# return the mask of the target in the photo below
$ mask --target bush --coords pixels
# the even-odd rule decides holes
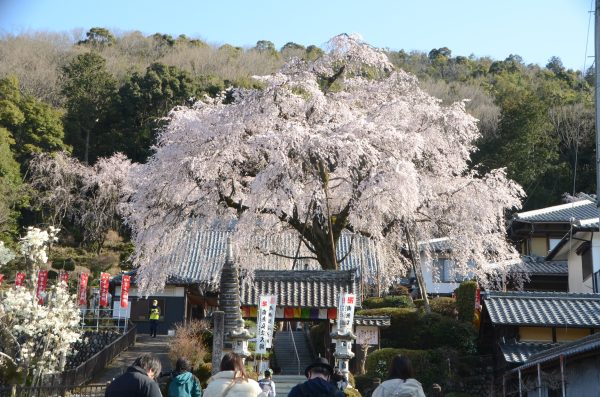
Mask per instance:
[[[391,319],[391,326],[381,330],[381,346],[387,348],[426,349],[432,348],[449,347],[465,352],[473,352],[475,348],[474,341],[476,337],[475,328],[470,324],[463,323],[451,318],[435,313],[426,314],[415,309],[401,308],[382,308],[378,309],[359,310],[356,314],[371,315],[389,315]]]
[[[472,323],[474,315],[477,284],[475,281],[465,281],[460,284],[456,291],[457,298],[456,303],[458,312],[458,316],[459,320],[470,323]]]
[[[457,317],[456,316],[456,300],[452,298],[448,297],[439,297],[430,300],[430,306],[432,311],[439,314],[453,318]]]
[[[200,381],[203,390],[206,388],[208,379],[211,377],[212,367],[212,363],[208,362],[200,365],[194,372],[194,373]]]
[[[322,357],[326,356],[328,346],[325,344],[325,340],[329,340],[328,334],[329,330],[329,326],[326,322],[322,322],[310,328],[310,337],[311,341],[316,353]]]
[[[415,374],[415,378],[419,380],[423,385],[430,385],[434,383],[445,383],[447,376],[447,367],[445,354],[440,350],[419,350],[399,349],[385,348],[371,353],[367,359],[367,376],[371,377],[380,377],[382,381],[388,378],[389,367],[392,359],[399,354],[406,357],[411,361]]]
[[[206,354],[209,349],[204,341],[204,334],[209,333],[209,324],[205,321],[192,320],[184,324],[179,323],[175,325],[175,336],[169,347],[169,358],[174,362],[180,357],[186,357],[192,365],[192,368],[197,368],[204,363]]]
[[[398,284],[390,287],[389,290],[391,295],[406,296],[410,295],[410,293],[407,287]]]
[[[362,306],[367,309],[382,308],[392,307],[401,308],[410,308],[415,307],[410,297],[406,296],[390,295],[391,296],[379,297],[374,297],[366,299],[362,302]]]

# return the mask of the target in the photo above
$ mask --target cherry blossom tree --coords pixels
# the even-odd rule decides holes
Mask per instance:
[[[475,140],[479,137],[475,119],[466,113],[463,101],[446,106],[420,89],[416,78],[392,66],[383,51],[373,48],[353,36],[341,35],[333,38],[325,55],[314,61],[291,60],[276,74],[256,78],[264,84],[264,89],[231,89],[214,100],[206,99],[189,108],[178,108],[171,112],[168,125],[159,135],[154,154],[147,163],[134,168],[129,175],[132,192],[124,206],[124,217],[132,230],[136,249],[133,261],[140,266],[138,284],[147,291],[161,288],[171,269],[170,253],[187,230],[189,217],[199,218],[209,226],[218,219],[237,219],[234,241],[240,251],[254,251],[260,254],[246,257],[239,265],[251,268],[261,267],[261,253],[266,253],[259,243],[288,232],[295,234],[301,243],[304,260],[315,260],[324,269],[336,269],[346,253],[336,255],[336,245],[341,234],[347,232],[374,240],[388,280],[412,266],[418,272],[418,242],[446,236],[452,241],[452,258],[458,265],[457,273],[479,272],[482,268],[472,269],[467,263],[498,262],[515,253],[504,237],[503,211],[519,207],[523,189],[507,178],[503,169],[484,174],[469,166]],[[268,254],[290,256],[271,249]]]
[[[37,193],[36,199],[53,223],[63,223],[66,219],[81,228],[84,242],[95,246],[99,253],[103,246],[108,230],[117,228],[119,224],[117,209],[122,196],[126,191],[126,176],[131,166],[131,162],[123,154],[118,153],[109,158],[101,158],[92,166],[87,166],[65,153],[44,153],[34,157],[30,164],[30,184]]]
[[[80,338],[79,317],[75,296],[69,294],[66,285],[62,282],[49,288],[44,303],[40,304],[36,291],[38,270],[47,264],[48,251],[52,243],[56,241],[59,229],[52,227],[45,231],[31,226],[24,237],[20,239],[20,251],[29,265],[30,282],[23,286],[13,286],[0,297],[0,369],[12,368],[22,372],[25,380],[31,373],[33,384],[40,382],[44,374],[56,372],[63,369],[67,354],[71,353],[70,346]],[[15,257],[13,253],[7,253],[4,247],[3,264]]]

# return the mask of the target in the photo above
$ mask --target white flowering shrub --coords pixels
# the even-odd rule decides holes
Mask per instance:
[[[4,242],[0,241],[0,267],[1,267],[9,262],[15,258],[15,256],[14,252],[7,247],[5,246]]]
[[[14,341],[19,345],[18,354],[12,358],[18,366],[39,371],[45,373],[59,371],[64,363],[64,358],[70,351],[70,346],[80,338],[78,309],[75,303],[75,297],[70,295],[64,285],[50,287],[47,305],[39,305],[34,288],[14,287],[7,291],[0,302],[0,320],[12,336]]]
[[[36,265],[42,265],[47,263],[48,259],[48,249],[50,245],[58,240],[57,236],[60,229],[51,226],[46,231],[35,227],[29,227],[28,226],[26,236],[20,239],[20,251],[27,261]]]
[[[38,267],[47,263],[49,246],[57,240],[58,228],[50,227],[46,230],[33,227],[29,227],[25,236],[20,239],[20,251],[30,266],[28,270],[32,280],[25,286],[14,286],[0,297],[0,353],[0,368],[11,366],[23,369],[26,376],[32,371],[38,376],[62,370],[67,354],[71,352],[71,345],[80,339],[79,314],[75,296],[69,294],[64,283],[50,287],[46,293],[45,304],[40,304],[36,294]],[[14,258],[14,254],[0,245],[0,259],[4,263]]]

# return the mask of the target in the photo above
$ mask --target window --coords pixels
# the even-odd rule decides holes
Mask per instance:
[[[593,264],[592,251],[589,242],[585,242],[580,248],[577,253],[581,255],[582,268],[582,272],[583,280],[585,280],[592,275],[593,271]]]
[[[443,258],[438,258],[433,261],[433,269],[432,276],[434,282],[448,283],[455,282],[452,276],[454,263],[451,260]]]
[[[553,250],[559,243],[562,239],[562,238],[549,237],[548,240],[548,250],[549,252]]]

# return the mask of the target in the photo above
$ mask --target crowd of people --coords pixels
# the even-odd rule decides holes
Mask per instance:
[[[163,397],[157,381],[161,376],[169,376],[168,397],[276,397],[276,386],[270,370],[265,371],[264,377],[257,382],[248,376],[242,357],[230,351],[224,355],[221,361],[219,371],[209,379],[207,387],[202,391],[199,379],[191,373],[191,363],[183,356],[177,360],[174,371],[167,373],[161,372],[161,362],[154,354],[144,354],[137,358],[125,373],[113,380],[106,389],[105,397]],[[338,370],[333,368],[326,358],[320,357],[305,369],[306,381],[295,386],[289,392],[288,397],[345,397],[344,389],[348,386],[348,379]],[[422,386],[414,377],[412,366],[409,359],[398,354],[391,361],[388,379],[374,389],[371,397],[425,397]]]

